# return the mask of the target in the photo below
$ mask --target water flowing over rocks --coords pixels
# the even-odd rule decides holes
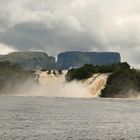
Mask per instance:
[[[81,97],[85,98],[99,97],[100,93],[101,95],[101,90],[105,87],[107,80],[109,74],[94,74],[92,77],[85,80],[79,81],[74,80],[76,81],[67,82],[65,79],[65,75],[67,72],[68,71],[63,71],[61,75],[58,71],[53,70],[51,71],[36,71],[36,73],[39,84],[45,88],[46,88],[45,93],[43,93],[44,97],[46,94],[46,96],[65,97],[77,97],[81,98]],[[41,94],[40,95],[41,97]]]

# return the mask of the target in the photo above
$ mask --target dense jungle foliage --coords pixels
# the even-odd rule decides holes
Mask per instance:
[[[131,69],[129,64],[125,62],[123,63],[113,64],[109,65],[95,66],[91,65],[87,65],[87,64],[80,68],[74,69],[69,70],[66,76],[66,80],[68,81],[77,80],[82,80],[88,78],[90,78],[93,74],[100,73],[110,73],[109,77],[108,78],[106,86],[102,91],[100,96],[103,97],[115,97],[119,98],[126,97],[135,97],[140,95],[140,73],[138,70],[132,69]]]

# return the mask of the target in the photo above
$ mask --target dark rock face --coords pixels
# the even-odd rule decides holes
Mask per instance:
[[[120,62],[121,60],[120,54],[116,52],[63,52],[65,53],[60,53],[58,56],[57,67],[60,69],[68,69],[72,67],[80,67],[84,65],[85,64],[99,65],[112,64],[116,64]]]
[[[56,64],[55,59],[56,58],[47,55],[46,53],[42,52],[15,52],[13,53],[9,53],[11,54],[4,55],[1,57],[0,58],[0,62],[4,61],[8,61],[14,64],[18,64],[23,68],[27,70],[34,70],[39,68],[40,69],[55,69]]]

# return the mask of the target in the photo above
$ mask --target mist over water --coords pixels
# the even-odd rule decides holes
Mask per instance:
[[[101,91],[105,86],[108,76],[108,74],[98,74],[92,75],[94,76],[90,78],[82,81],[77,81],[67,82],[65,81],[65,77],[66,71],[63,72],[62,75],[58,74],[59,73],[53,74],[54,73],[48,74],[45,70],[44,72],[38,71],[37,70],[36,75],[38,75],[38,80],[39,84],[34,84],[30,85],[29,81],[28,81],[22,85],[16,93],[17,96],[38,96],[57,97],[65,97],[84,98],[90,98],[97,97],[100,95]]]
[[[66,76],[67,71],[63,71],[62,75],[61,73],[60,75],[56,70],[55,75],[52,70],[52,72],[48,74],[48,72],[46,71],[36,71],[36,78],[38,82],[37,83],[33,82],[33,79],[29,79],[21,85],[17,85],[15,90],[13,91],[7,87],[6,90],[7,94],[5,95],[24,96],[36,96],[55,97],[63,97],[82,98],[97,98],[100,96],[102,89],[104,89],[107,83],[107,80],[110,74],[108,73],[107,73],[99,74],[101,73],[95,74],[90,78],[84,80],[78,81],[75,80],[71,82],[67,82],[65,79],[65,74]],[[120,95],[122,95],[120,97],[117,95],[113,98],[132,98],[139,99],[140,97],[140,93],[133,89],[130,90],[126,92],[126,90],[122,91],[121,91]]]
[[[83,81],[84,85],[84,87],[86,87],[89,91],[90,89],[90,93],[93,97],[97,97],[101,94],[101,90],[105,88],[109,74],[108,73],[106,74],[95,74],[90,78],[87,79]]]

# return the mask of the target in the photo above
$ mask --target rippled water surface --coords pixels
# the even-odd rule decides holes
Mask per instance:
[[[36,97],[28,97],[0,96],[0,140],[126,140],[140,140],[140,100],[135,100],[113,99],[85,99],[63,98],[58,98]]]

